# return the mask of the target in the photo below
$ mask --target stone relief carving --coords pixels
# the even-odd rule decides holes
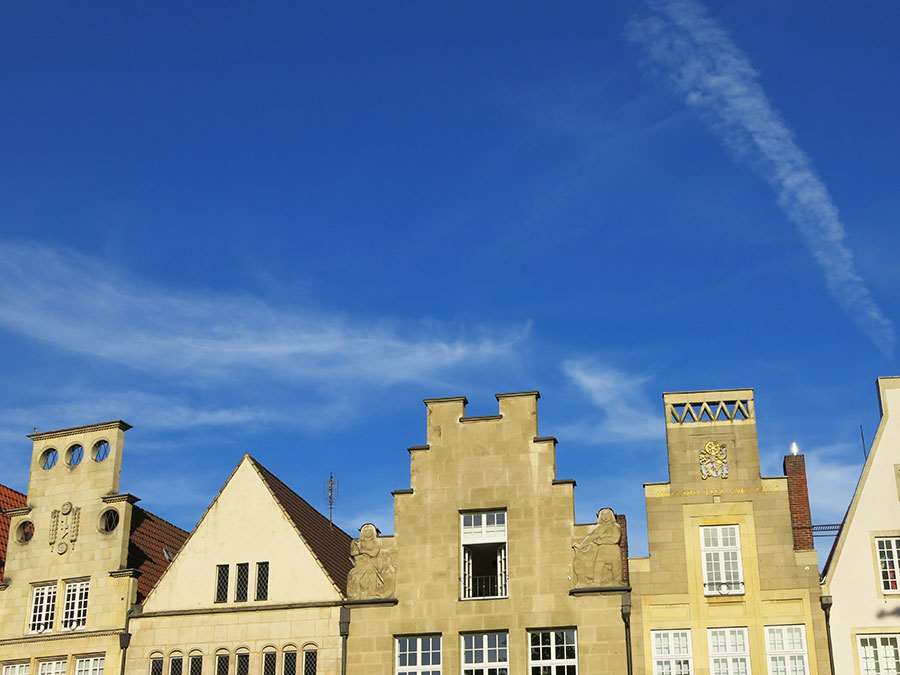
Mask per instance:
[[[49,542],[50,546],[56,545],[57,552],[61,555],[67,551],[70,543],[74,544],[78,538],[81,508],[73,506],[71,502],[65,502],[60,509],[52,511],[49,532]]]
[[[714,441],[708,441],[699,454],[700,474],[703,481],[711,477],[720,477],[724,479],[728,478],[727,449],[725,445]]]
[[[350,550],[354,561],[354,566],[348,574],[348,594],[351,599],[376,599],[393,597],[395,589],[396,572],[389,554],[382,547],[382,542],[378,539],[376,526],[368,522],[360,529],[360,537],[352,541]]]
[[[613,511],[607,507],[598,511],[598,522],[583,539],[573,544],[574,554],[573,568],[576,588],[606,587],[623,585],[622,563],[619,543],[622,535],[621,528],[616,521]]]

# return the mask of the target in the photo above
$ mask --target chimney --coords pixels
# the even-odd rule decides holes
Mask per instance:
[[[814,550],[810,509],[804,456],[800,454],[791,454],[784,457],[784,472],[787,477],[789,503],[794,545],[794,550]]]

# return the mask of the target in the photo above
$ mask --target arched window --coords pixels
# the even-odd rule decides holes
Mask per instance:
[[[317,646],[314,644],[306,644],[303,648],[303,670],[302,675],[316,675],[317,671]]]
[[[235,675],[249,675],[249,661],[250,657],[249,650],[244,647],[239,647],[235,653]]]
[[[169,668],[168,675],[184,675],[184,664],[183,655],[181,651],[176,650],[169,653]]]
[[[295,646],[291,645],[286,645],[282,651],[282,658],[283,662],[282,667],[282,675],[297,675],[297,650]]]
[[[194,649],[190,651],[188,659],[188,675],[202,675],[203,656],[201,651],[197,649]]]
[[[149,675],[163,675],[164,658],[162,652],[153,652],[150,656],[150,662]]]
[[[230,660],[228,651],[224,649],[220,649],[216,651],[215,662],[215,675],[229,675],[229,664]]]
[[[261,671],[262,675],[276,675],[277,663],[277,652],[275,646],[270,645],[263,648],[262,653],[262,658]]]

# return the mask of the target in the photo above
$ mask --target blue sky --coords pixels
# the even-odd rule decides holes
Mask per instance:
[[[350,532],[369,519],[391,531],[391,490],[409,486],[407,447],[425,442],[424,398],[466,394],[472,416],[496,412],[495,392],[539,389],[541,434],[558,436],[558,476],[577,479],[576,514],[585,523],[603,505],[628,514],[633,555],[646,552],[642,482],[666,480],[662,391],[754,387],[763,472],[776,475],[793,440],[807,455],[815,522],[839,521],[863,462],[859,425],[870,443],[879,417],[874,378],[898,374],[896,324],[900,316],[897,166],[900,11],[891,3],[757,2],[361,3],[28,4],[9,5],[0,30],[0,325],[2,483],[26,489],[30,432],[119,418],[130,422],[122,484],[149,508],[190,529],[244,452],[250,452],[320,509],[329,471],[341,484],[335,519]]]

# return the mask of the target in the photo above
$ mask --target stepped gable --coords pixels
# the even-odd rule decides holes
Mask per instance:
[[[178,552],[189,535],[189,533],[169,522],[137,506],[133,506],[127,566],[140,572],[138,579],[137,603],[141,603],[160,578],[170,563],[163,549],[168,550],[173,556]]]
[[[332,523],[252,457],[247,455],[272,494],[288,516],[322,567],[342,594],[346,595],[347,577],[352,566],[350,552],[351,536]]]
[[[2,581],[7,550],[7,544],[9,536],[10,517],[3,512],[9,509],[21,508],[26,506],[26,495],[6,486],[0,484],[0,581]]]

